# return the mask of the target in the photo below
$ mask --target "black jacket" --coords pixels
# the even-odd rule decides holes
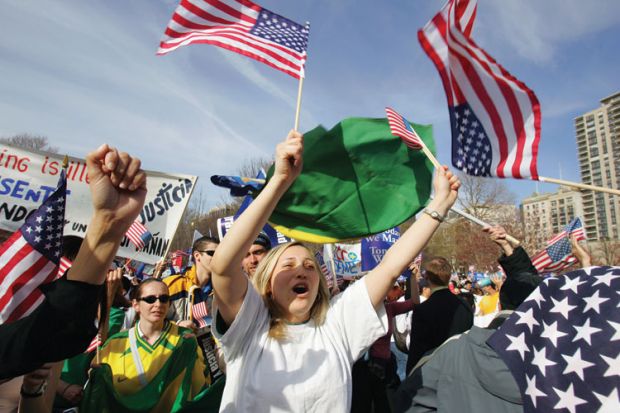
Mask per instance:
[[[521,247],[517,247],[511,256],[502,255],[498,261],[506,273],[506,279],[500,291],[500,303],[503,310],[513,310],[517,308],[542,281],[525,250]]]
[[[425,302],[414,306],[412,317],[412,324],[409,354],[407,362],[407,372],[408,374],[426,352],[440,346],[447,338],[468,330],[473,326],[473,313],[470,306],[447,289],[443,289],[434,292]]]
[[[95,324],[100,293],[102,286],[67,280],[63,278],[40,287],[45,296],[45,300],[29,315],[15,322],[0,325],[0,379],[10,378],[31,372],[45,363],[63,360],[84,352],[97,332]]]

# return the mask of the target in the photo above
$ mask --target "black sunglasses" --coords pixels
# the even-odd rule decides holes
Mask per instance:
[[[215,252],[215,250],[196,250],[201,253],[205,253],[210,256],[213,256]]]
[[[170,300],[170,296],[166,294],[158,296],[152,295],[151,295],[139,298],[138,301],[143,301],[149,304],[154,304],[159,299],[160,303],[165,304],[169,302]]]

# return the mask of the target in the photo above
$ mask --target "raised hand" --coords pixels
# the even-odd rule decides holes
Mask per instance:
[[[86,160],[93,205],[96,214],[103,214],[110,224],[114,225],[116,229],[124,233],[137,217],[144,203],[146,195],[146,173],[140,168],[141,164],[139,159],[135,158],[124,152],[120,152],[116,149],[105,144],[87,155]]]
[[[444,214],[455,203],[461,183],[457,176],[455,175],[445,165],[440,168],[436,169],[433,182],[434,194],[434,201],[441,204],[445,209]]]
[[[285,140],[276,147],[274,174],[272,179],[278,179],[289,185],[298,177],[301,172],[303,165],[303,135],[292,129]]]

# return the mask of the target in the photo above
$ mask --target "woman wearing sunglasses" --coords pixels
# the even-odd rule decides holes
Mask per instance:
[[[136,400],[140,399],[140,410],[155,412],[170,412],[191,401],[205,386],[205,366],[202,354],[191,331],[178,326],[165,318],[170,304],[169,288],[162,280],[151,278],[141,283],[137,289],[132,305],[136,312],[138,319],[134,327],[111,336],[100,351],[101,365],[95,368],[96,374],[91,377],[91,383],[96,380],[100,369],[111,369],[112,382],[106,384],[104,392],[86,389],[85,402],[79,411],[125,411],[124,406],[135,406]]]
[[[456,199],[459,182],[445,167],[437,170],[434,181],[435,197],[426,208],[428,212],[420,217],[389,250],[380,264],[343,293],[330,300],[325,279],[311,252],[300,243],[284,244],[273,249],[263,258],[250,282],[241,269],[241,263],[251,244],[273,211],[279,200],[302,170],[303,137],[293,130],[284,142],[277,146],[274,173],[261,192],[233,225],[215,252],[211,265],[217,309],[214,319],[214,331],[221,344],[227,365],[226,385],[222,399],[220,412],[349,412],[351,405],[351,366],[376,340],[387,332],[387,320],[383,303],[385,297],[397,278],[422,249]]]

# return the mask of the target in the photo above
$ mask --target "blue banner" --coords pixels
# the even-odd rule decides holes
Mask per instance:
[[[400,237],[400,233],[399,226],[385,231],[362,239],[361,243],[362,271],[365,272],[372,270],[381,262],[386,252]]]

